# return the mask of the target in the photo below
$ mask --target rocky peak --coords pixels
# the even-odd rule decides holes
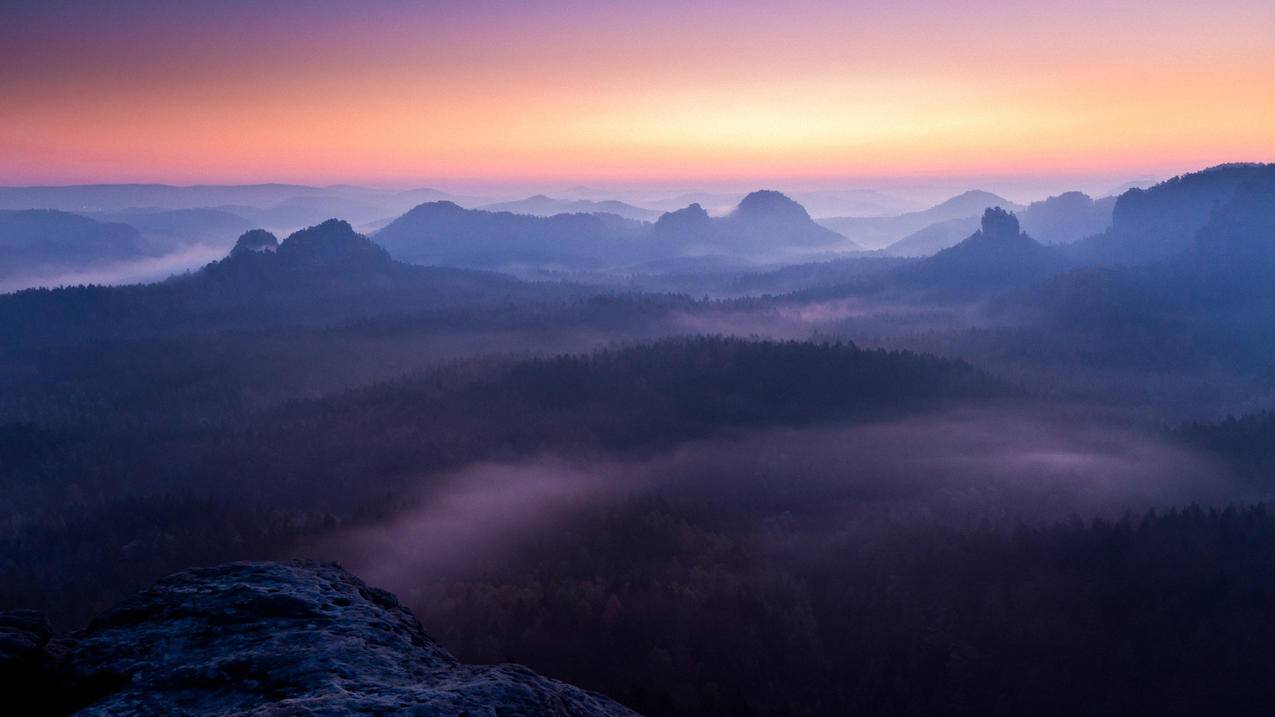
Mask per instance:
[[[17,685],[10,663],[0,659],[0,676],[11,688],[6,696],[11,704],[50,704],[60,699],[72,701],[82,715],[139,714],[235,715],[242,714],[400,714],[428,715],[495,714],[571,716],[634,714],[606,698],[542,676],[517,665],[475,666],[462,664],[425,634],[417,620],[389,593],[369,586],[334,564],[295,560],[287,563],[235,563],[177,573],[156,583],[97,618],[84,631],[60,640],[36,659],[33,655],[50,643],[41,622],[31,614],[0,621],[0,648],[9,636],[25,670],[41,664],[56,680],[29,679]],[[57,695],[21,694],[48,684],[58,684]]]
[[[348,222],[336,219],[330,219],[318,225],[295,232],[281,243],[278,250],[279,255],[291,264],[332,266],[346,268],[383,264],[391,261],[387,252],[364,236],[354,231]]]
[[[1014,240],[1018,238],[1021,232],[1018,219],[1014,214],[998,207],[985,208],[981,221],[981,234],[988,240]]]
[[[230,254],[234,255],[248,253],[273,252],[278,249],[279,243],[275,235],[268,231],[261,229],[254,229],[246,232],[239,237]]]
[[[694,203],[684,208],[662,214],[655,223],[654,228],[657,234],[697,232],[707,232],[712,222],[710,217],[700,204]]]

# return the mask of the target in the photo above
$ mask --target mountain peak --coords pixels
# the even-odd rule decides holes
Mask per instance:
[[[1014,214],[997,206],[985,209],[981,221],[981,231],[984,237],[994,240],[1009,240],[1016,239],[1021,233],[1019,221]]]
[[[439,200],[418,204],[402,216],[418,215],[428,213],[431,214],[459,214],[469,211],[452,201],[448,200]]]
[[[252,229],[241,235],[234,246],[231,253],[233,255],[258,252],[273,252],[278,250],[279,243],[275,235],[263,229]]]
[[[950,198],[925,212],[935,214],[943,214],[947,212],[955,212],[966,217],[988,207],[1014,207],[1015,205],[1004,198],[988,191],[977,190],[968,190]]]
[[[683,240],[693,240],[704,237],[712,231],[712,219],[699,203],[693,203],[684,208],[662,214],[654,224],[654,231],[657,236],[665,238],[675,238]]]
[[[278,252],[281,257],[298,264],[343,266],[387,263],[391,261],[388,252],[354,230],[348,222],[337,219],[330,219],[320,224],[295,232],[279,245]]]
[[[657,221],[657,226],[662,222],[671,221],[708,220],[709,216],[706,210],[698,203],[693,203],[684,208],[669,212],[664,213]]]
[[[809,214],[802,205],[780,192],[773,190],[758,190],[750,193],[742,199],[735,210],[735,214],[742,216],[779,216],[799,218],[809,220]]]

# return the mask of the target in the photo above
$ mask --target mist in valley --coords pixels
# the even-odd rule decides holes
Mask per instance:
[[[1067,520],[1119,519],[1122,514],[1190,505],[1241,502],[1268,497],[1260,487],[1246,484],[1214,456],[1177,444],[1108,410],[1093,406],[1059,405],[1048,408],[985,408],[973,406],[861,426],[751,431],[727,438],[690,442],[639,460],[593,453],[585,456],[537,455],[516,463],[479,463],[431,480],[414,497],[418,506],[390,519],[343,530],[299,551],[300,556],[328,556],[403,596],[419,595],[423,586],[486,575],[517,576],[521,571],[520,554],[547,534],[577,532],[581,516],[617,510],[621,505],[668,501],[715,523],[726,521],[759,540],[773,539],[786,550],[824,550],[833,535],[852,535],[858,540],[919,525],[972,526],[1039,526]]]

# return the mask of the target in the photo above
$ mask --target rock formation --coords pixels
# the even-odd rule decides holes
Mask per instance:
[[[421,715],[633,715],[630,711],[602,696],[542,676],[517,665],[475,666],[462,664],[426,635],[417,621],[390,593],[368,586],[333,563],[298,561],[237,563],[180,572],[162,580],[100,616],[84,630],[64,638],[50,638],[46,623],[30,612],[0,615],[0,675],[10,706],[27,697],[46,712],[91,715],[284,715],[404,714]]]

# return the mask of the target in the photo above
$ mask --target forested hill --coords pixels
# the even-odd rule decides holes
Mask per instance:
[[[736,429],[803,425],[897,415],[914,410],[941,407],[962,399],[1009,395],[1006,389],[963,362],[909,353],[858,349],[853,344],[757,341],[732,338],[705,337],[671,339],[585,354],[525,360],[507,366],[474,364],[360,389],[316,401],[297,402],[226,433],[235,436],[229,448],[220,432],[180,440],[156,462],[155,471],[170,472],[169,454],[191,455],[190,474],[180,478],[184,485],[224,487],[230,475],[246,479],[240,490],[317,507],[338,509],[369,500],[401,480],[419,480],[420,474],[483,460],[514,459],[543,451],[566,453],[655,449]],[[376,476],[381,485],[369,485],[367,476]]]
[[[738,430],[874,419],[1007,394],[1005,390],[965,363],[908,353],[858,349],[852,345],[689,337],[585,354],[507,363],[476,362],[313,401],[301,401],[232,426],[215,425],[167,435],[73,435],[29,425],[0,430],[0,450],[24,459],[0,464],[0,488],[30,520],[11,525],[0,537],[12,581],[0,589],[0,598],[37,597],[61,619],[75,621],[127,590],[184,565],[256,555],[277,555],[296,531],[283,526],[316,527],[306,516],[336,516],[338,520],[403,507],[422,491],[435,488],[446,472],[479,462],[523,459],[539,455],[633,457],[689,440],[728,435]],[[176,410],[157,396],[155,411]]]
[[[197,333],[211,330],[330,324],[371,315],[419,310],[437,307],[578,295],[580,291],[561,284],[532,284],[490,272],[406,265],[392,260],[387,253],[341,220],[334,220],[294,233],[275,247],[257,231],[247,233],[231,255],[198,271],[157,284],[114,287],[98,286],[29,290],[0,297],[0,340],[13,347],[98,339]]]

